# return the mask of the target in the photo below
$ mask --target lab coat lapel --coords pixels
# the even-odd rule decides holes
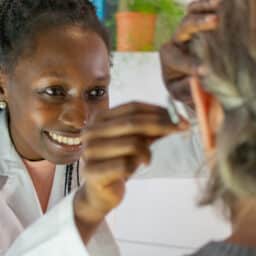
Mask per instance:
[[[7,118],[5,111],[0,112],[0,129],[1,133],[0,146],[0,174],[1,180],[6,179],[4,184],[1,190],[1,194],[6,201],[10,208],[25,227],[29,225],[39,217],[42,213],[38,199],[31,179],[21,159],[17,153],[11,141],[8,129]],[[30,209],[29,211],[26,209]]]

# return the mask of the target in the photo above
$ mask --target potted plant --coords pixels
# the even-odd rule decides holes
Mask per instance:
[[[154,39],[156,30],[157,18],[158,16],[163,18],[169,20],[168,24],[170,24],[171,19],[173,21],[172,15],[175,13],[175,20],[177,15],[182,16],[183,12],[181,6],[177,4],[172,0],[119,0],[119,9],[116,15],[117,33],[117,51],[149,51],[154,49]]]

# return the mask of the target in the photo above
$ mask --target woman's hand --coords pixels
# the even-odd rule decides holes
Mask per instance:
[[[126,181],[130,178],[140,164],[144,163],[147,164],[150,162],[150,152],[149,147],[152,142],[161,137],[184,130],[188,128],[188,124],[183,120],[176,126],[172,124],[166,109],[157,106],[140,103],[129,103],[97,115],[86,131],[84,138],[85,149],[83,156],[86,165],[83,174],[85,181],[85,186],[81,188],[75,199],[75,214],[81,225],[86,222],[87,230],[90,225],[94,226],[102,220],[109,211],[118,206],[124,197]]]
[[[193,107],[193,102],[189,85],[189,80],[192,75],[200,74],[200,67],[197,60],[190,54],[188,44],[194,35],[200,32],[215,30],[218,24],[218,19],[216,13],[221,0],[199,0],[191,3],[188,8],[188,13],[183,19],[170,42],[163,45],[160,51],[160,56],[164,81],[169,92],[172,93],[173,97],[178,100]]]

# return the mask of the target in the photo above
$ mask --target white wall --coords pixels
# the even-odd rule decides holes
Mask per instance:
[[[161,74],[160,69],[160,65],[158,53],[154,52],[155,53],[114,53],[114,60],[113,58],[114,65],[112,71],[111,98],[111,106],[115,106],[121,103],[137,100],[140,100],[165,106],[166,105],[167,93],[162,82]]]
[[[229,227],[217,210],[210,207],[198,208],[196,203],[199,194],[198,189],[198,184],[195,179],[162,178],[160,179],[134,180],[129,182],[126,197],[121,206],[110,215],[109,220],[112,230],[120,245],[123,256],[133,256],[137,255],[144,256],[167,256],[184,255],[193,252],[204,244],[212,240],[225,238],[229,233]]]

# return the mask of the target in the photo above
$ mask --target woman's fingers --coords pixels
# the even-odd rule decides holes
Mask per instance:
[[[86,171],[84,174],[87,182],[93,183],[103,188],[108,186],[112,184],[116,180],[120,180],[127,181],[137,168],[141,164],[146,160],[144,159],[150,160],[151,155],[149,151],[141,152],[139,154],[135,154],[132,156],[112,158],[99,161],[86,161]]]
[[[217,11],[220,4],[221,0],[199,0],[197,1],[193,1],[188,7],[188,12],[181,23],[176,32],[173,39],[174,43],[183,43],[188,41],[196,34],[200,32],[209,31],[215,30],[218,24],[218,20]]]
[[[76,202],[76,214],[82,219],[93,221],[99,221],[112,209],[118,206],[124,197],[126,181],[132,176],[134,172],[141,163],[145,161],[144,158],[151,158],[147,153],[144,157],[142,153],[141,154],[134,156],[114,158],[100,161],[86,161],[86,166],[84,171],[82,174],[85,180],[85,184],[79,194],[80,198]]]
[[[199,64],[196,58],[190,55],[186,46],[185,43],[191,40],[194,35],[200,32],[209,31],[215,30],[218,24],[218,17],[214,14],[188,14],[183,20],[177,30],[171,42],[169,42],[163,45],[160,51],[160,56],[164,79],[167,80],[173,79],[177,79],[184,75],[192,75],[197,73]]]
[[[141,114],[125,116],[121,117],[117,119],[96,123],[87,129],[83,137],[85,145],[90,141],[95,139],[104,138],[111,138],[132,135],[141,135],[147,137],[162,137],[172,133],[176,133],[187,129],[188,125],[185,120],[182,120],[179,125],[173,125],[170,119],[167,110],[165,115],[147,114]]]
[[[172,80],[176,80],[188,75],[197,74],[199,65],[198,60],[192,56],[187,53],[187,51],[182,49],[182,47],[172,43],[168,42],[161,47],[160,52],[160,57],[162,69],[163,78],[164,78],[166,84]]]
[[[189,11],[179,26],[171,41],[162,46],[160,53],[160,58],[162,69],[162,73],[165,84],[169,92],[172,93],[174,98],[193,107],[193,100],[191,96],[188,80],[189,80],[191,76],[201,74],[203,68],[197,59],[189,52],[189,42],[197,33],[216,30],[218,23],[218,17],[216,13],[220,0],[203,0],[194,2],[189,7]]]
[[[115,138],[107,139],[98,139],[90,141],[86,146],[86,150],[84,152],[83,157],[85,161],[98,160],[103,160],[112,158],[130,156],[143,154],[144,155],[148,155],[149,149],[149,145],[146,139],[141,136],[128,136],[126,137]]]
[[[94,121],[90,123],[83,137],[84,148],[83,157],[85,161],[85,167],[82,175],[85,179],[85,186],[82,192],[85,198],[84,201],[92,214],[89,216],[83,216],[83,210],[81,214],[84,218],[95,219],[99,220],[108,212],[119,204],[124,196],[126,182],[136,170],[141,163],[147,164],[150,162],[151,156],[149,145],[155,140],[173,132],[174,133],[187,129],[190,125],[183,119],[179,125],[173,125],[166,109],[148,104],[136,103],[130,103],[99,114],[95,116]]]
[[[191,40],[194,35],[200,32],[209,31],[215,30],[218,24],[218,19],[216,14],[190,14],[184,18],[181,24],[176,31],[174,36],[173,41],[178,44],[186,42]]]
[[[127,180],[132,176],[134,172],[143,160],[144,157],[140,154],[135,156],[115,158],[102,161],[88,161],[86,165],[86,170],[83,174],[86,181],[86,194],[92,208],[96,209],[101,212],[106,213],[110,210],[117,206],[122,200],[124,196],[125,192],[125,185]]]
[[[124,116],[139,114],[147,114],[147,113],[151,114],[153,113],[161,115],[166,111],[165,109],[159,106],[154,105],[145,103],[137,102],[130,102],[132,103],[127,103],[116,107],[104,112],[98,113],[95,117],[93,121],[96,122],[111,120]]]
[[[188,5],[188,13],[203,13],[207,12],[207,13],[211,12],[215,13],[217,10],[222,0],[196,0],[198,1],[194,1]]]

